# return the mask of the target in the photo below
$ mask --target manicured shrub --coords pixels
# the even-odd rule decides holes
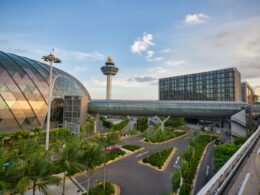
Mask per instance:
[[[148,128],[148,123],[147,125],[148,121],[148,118],[143,116],[141,116],[137,118],[137,126],[136,127],[138,131],[143,132]]]
[[[196,171],[203,152],[204,152],[206,145],[215,139],[216,139],[216,136],[207,134],[195,134],[195,135],[190,141],[183,155],[182,156],[182,163],[180,168],[181,172],[181,176],[183,179],[183,183],[181,187],[180,188],[180,194],[189,194]]]
[[[111,131],[115,132],[116,131],[121,131],[127,124],[128,126],[129,121],[129,118],[128,117],[124,117],[122,121],[120,123],[116,124],[112,124],[112,126]]]
[[[180,186],[181,175],[180,170],[177,170],[173,172],[172,177],[172,183],[173,191],[176,192],[177,192],[177,191]]]
[[[186,195],[190,194],[191,186],[191,184],[189,183],[183,182],[183,183],[180,189],[179,195]]]
[[[165,126],[174,127],[179,127],[184,125],[185,123],[185,121],[183,117],[170,117],[170,119],[169,119],[165,122]]]
[[[176,137],[178,137],[185,134],[187,132],[185,131],[174,131],[168,128],[164,128],[166,129],[164,131],[158,130],[154,132],[150,132],[146,131],[143,135],[145,139],[146,142],[150,142],[154,143],[166,141],[170,139],[172,139]]]
[[[123,145],[122,148],[132,151],[133,151],[137,150],[141,148],[141,146],[135,145]]]
[[[148,163],[159,168],[161,168],[166,160],[170,154],[172,152],[173,148],[169,148],[165,149],[159,152],[152,154],[145,158],[143,160],[144,163]]]
[[[214,171],[217,172],[228,160],[237,150],[239,147],[239,146],[232,144],[220,144],[222,145],[217,145],[214,151]]]
[[[111,195],[115,193],[114,187],[113,187],[112,183],[106,183],[105,186],[105,190],[104,192],[103,185],[101,182],[100,184],[99,184],[95,187],[90,189],[89,191],[89,195]],[[83,194],[83,195],[87,195],[87,192]]]

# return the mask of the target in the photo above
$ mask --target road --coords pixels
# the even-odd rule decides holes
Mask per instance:
[[[214,142],[209,145],[201,163],[198,173],[196,182],[194,188],[193,194],[195,194],[199,192],[202,188],[214,175],[214,156],[215,142]],[[225,135],[222,135],[220,138],[222,143],[224,143],[228,140],[230,140],[230,137]]]
[[[250,154],[243,162],[239,169],[238,169],[236,173],[237,173],[231,180],[226,188],[223,193],[225,195],[234,194],[255,195],[259,195],[260,191],[260,139],[258,139],[258,141],[254,148]]]
[[[208,147],[205,154],[200,166],[198,173],[197,178],[194,189],[193,194],[197,194],[202,187],[214,176],[214,163],[213,154],[215,146],[215,144],[213,141]]]
[[[120,186],[122,195],[141,195],[148,194],[159,195],[163,193],[169,194],[172,190],[171,180],[171,176],[174,169],[178,169],[180,164],[180,155],[185,149],[188,141],[187,137],[190,136],[191,132],[186,136],[178,139],[164,144],[150,144],[143,142],[143,138],[139,136],[129,138],[125,140],[123,144],[133,144],[142,146],[145,149],[115,162],[106,166],[107,174],[107,181],[115,183]],[[149,167],[138,163],[138,160],[144,158],[150,154],[157,152],[163,149],[169,147],[176,147],[177,150],[167,169],[164,171],[158,171],[153,169]],[[98,181],[103,181],[103,168],[95,170],[93,177],[92,185],[95,185],[95,181],[100,180]],[[87,176],[81,175],[76,177],[76,180],[83,186],[87,189]]]

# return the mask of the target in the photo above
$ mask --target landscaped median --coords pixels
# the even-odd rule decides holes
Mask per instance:
[[[104,187],[103,183],[100,183],[95,186],[96,187],[90,188],[89,193],[86,192],[81,195],[120,195],[120,187],[116,184],[108,182],[105,185],[105,189],[104,191]]]
[[[166,127],[164,131],[160,130],[157,130],[153,132],[146,131],[143,135],[144,137],[144,141],[149,143],[156,144],[160,144],[168,142],[180,137],[186,134],[187,132],[188,131],[180,130],[174,130]]]
[[[121,149],[117,150],[113,150],[108,152],[106,158],[106,165],[113,163],[123,158],[125,158],[144,149],[143,147],[135,145],[125,145],[121,146]],[[99,161],[101,162],[97,162],[97,167],[95,168],[99,168],[103,167],[103,161]],[[123,151],[125,149],[130,152]]]
[[[142,146],[134,145],[124,145],[121,147],[127,150],[132,151],[132,152],[140,149],[141,147]]]
[[[182,161],[181,165],[180,170],[177,170],[173,173],[172,178],[173,192],[177,192],[179,188],[179,194],[190,194],[191,189],[196,173],[199,163],[202,157],[204,151],[207,145],[215,139],[216,139],[216,135],[204,134],[196,134],[190,141],[182,157]]]
[[[168,167],[169,163],[174,155],[176,151],[176,148],[168,148],[159,152],[152,154],[138,162],[144,165],[148,166],[154,169],[161,171],[166,171],[164,170]]]

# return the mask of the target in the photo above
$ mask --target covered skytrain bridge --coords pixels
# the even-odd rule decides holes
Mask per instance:
[[[251,106],[248,104],[243,102],[207,101],[168,101],[130,100],[91,100],[88,105],[88,111],[90,114],[109,115],[119,115],[142,116],[179,116],[187,118],[210,119],[230,119],[236,129],[241,128],[245,129],[250,125],[251,115]],[[239,130],[239,135],[241,132]],[[236,135],[238,133],[233,133]]]

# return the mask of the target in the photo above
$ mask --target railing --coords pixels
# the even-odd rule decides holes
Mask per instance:
[[[260,125],[258,128],[238,150],[222,167],[214,176],[197,194],[198,195],[213,195],[221,194],[221,193],[224,189],[241,164],[243,160],[254,145],[258,139],[260,134]]]

